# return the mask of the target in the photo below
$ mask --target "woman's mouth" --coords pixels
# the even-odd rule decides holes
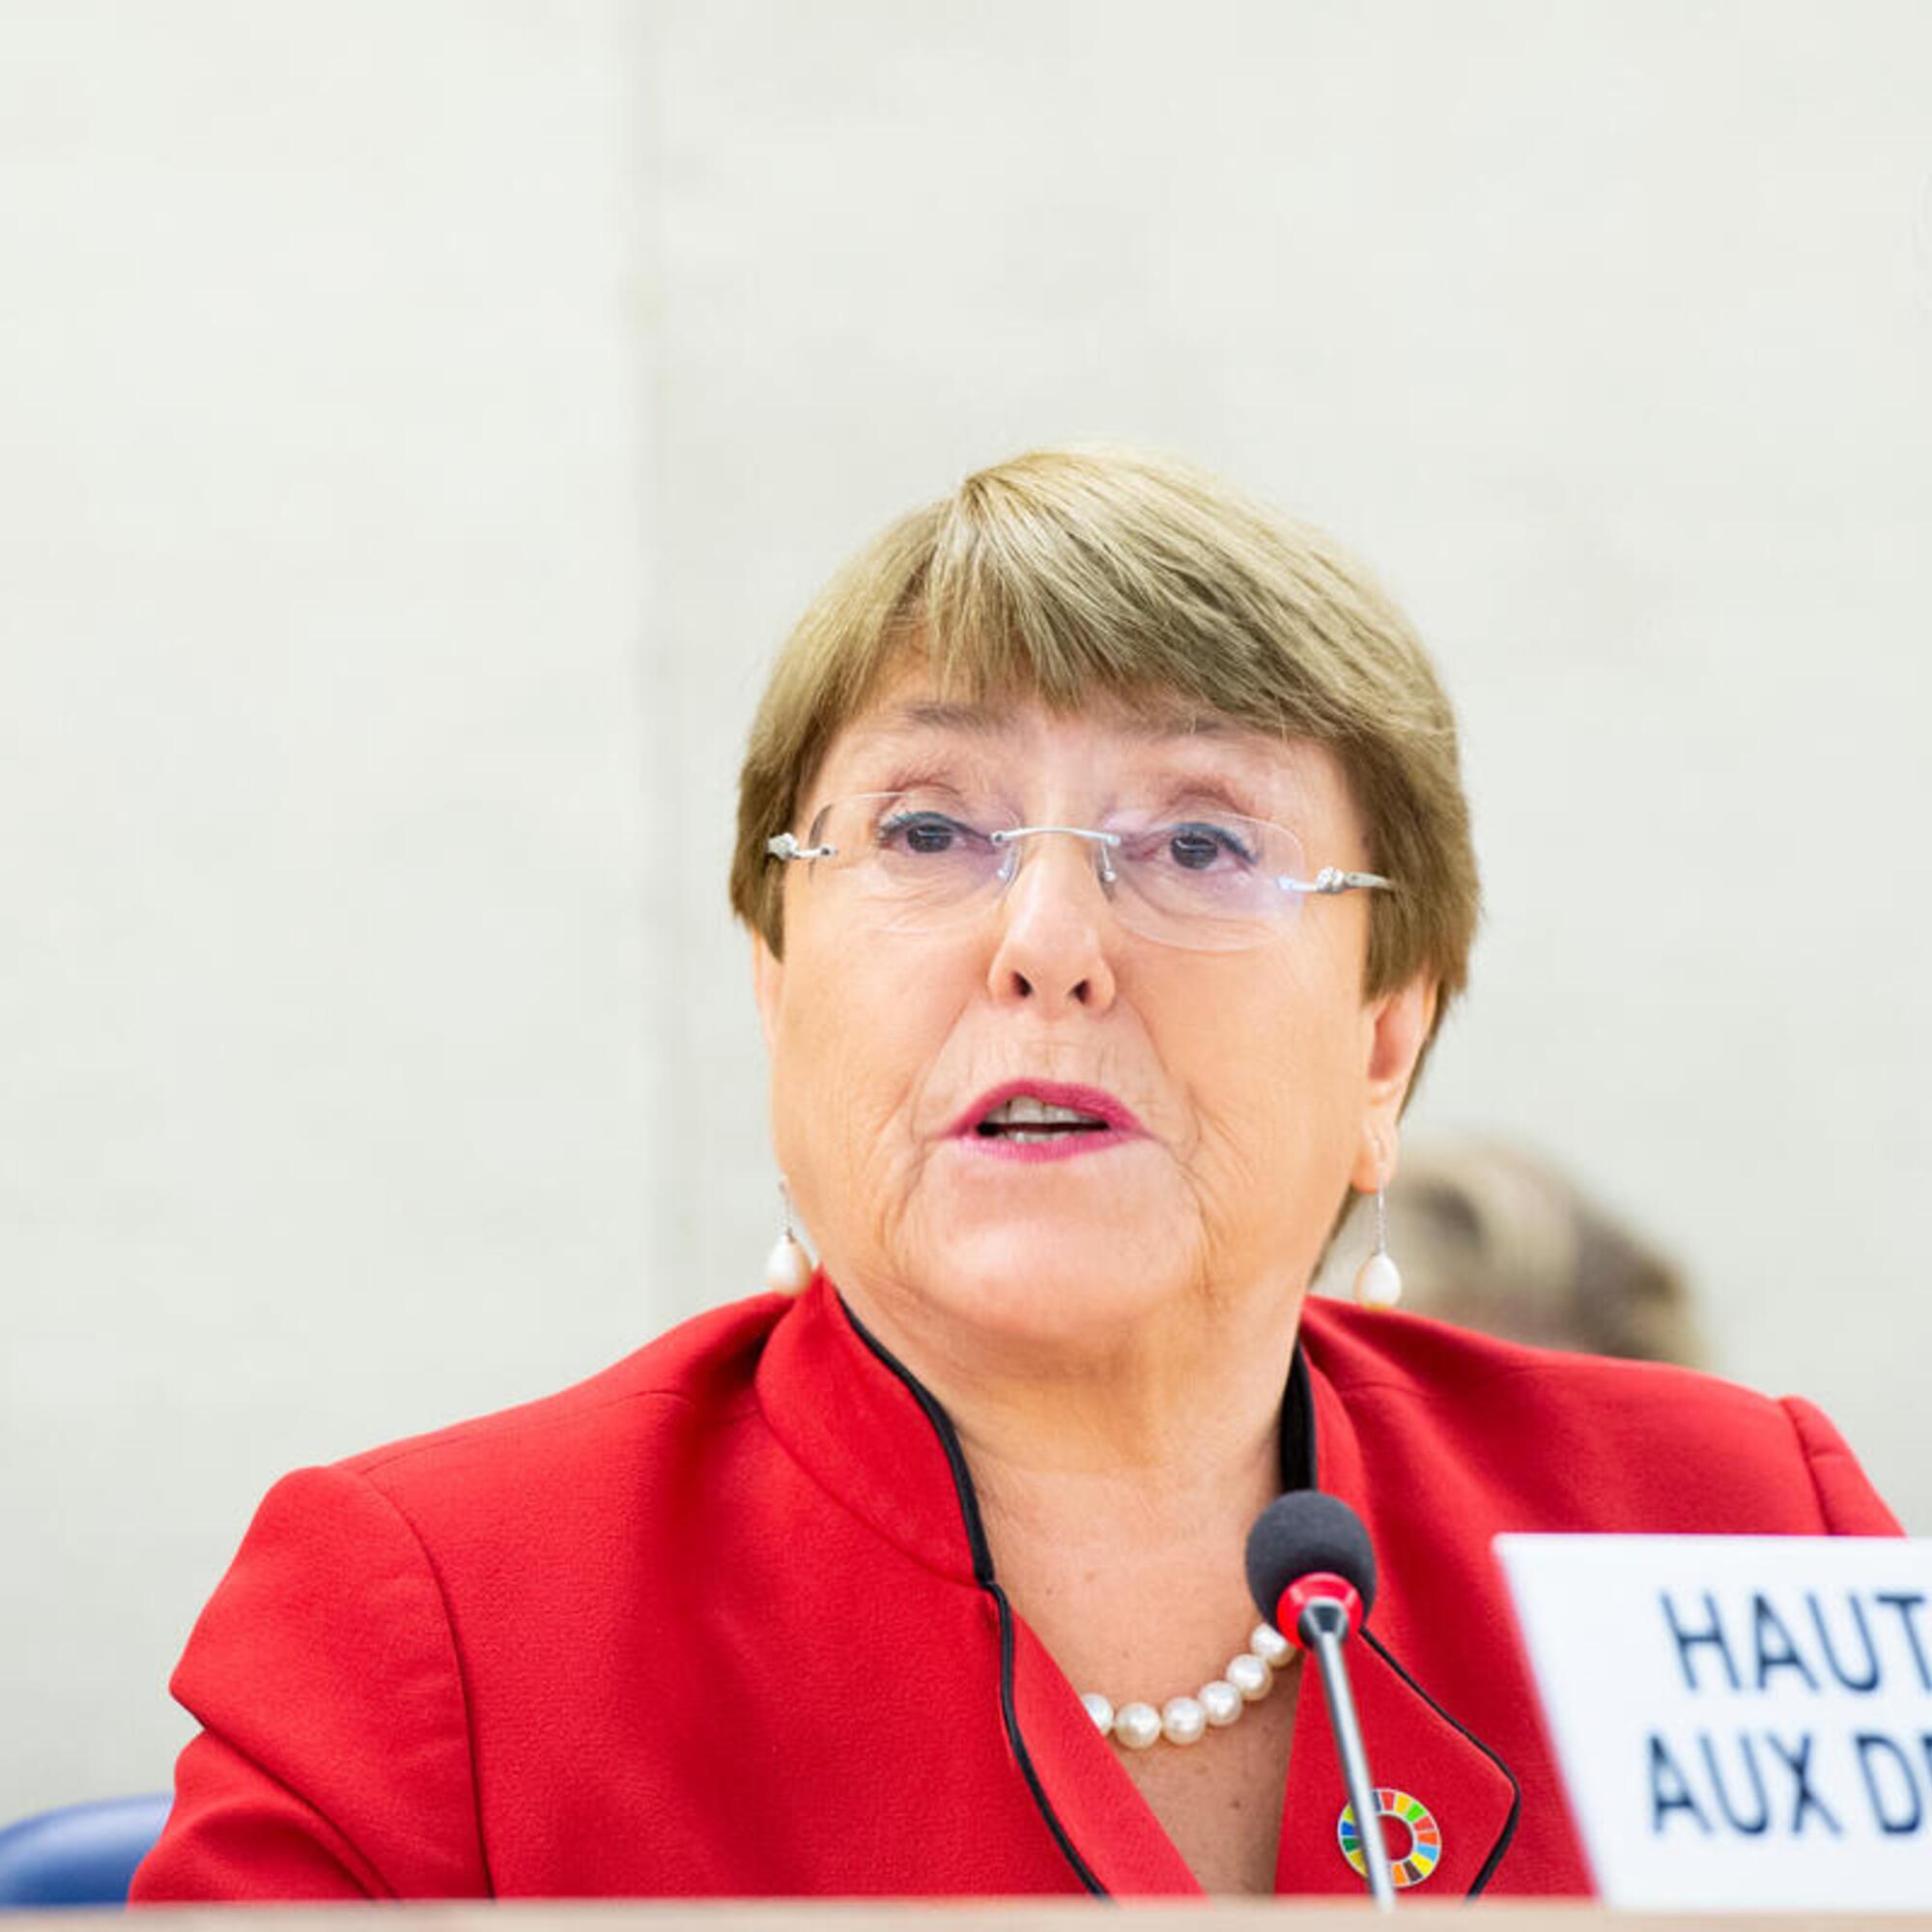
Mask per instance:
[[[1057,1083],[1010,1082],[979,1098],[954,1124],[953,1136],[986,1152],[1030,1160],[1062,1158],[1102,1151],[1137,1137],[1144,1131],[1129,1109],[1101,1090]]]
[[[1001,1103],[976,1124],[974,1131],[980,1138],[999,1138],[1014,1144],[1046,1144],[1068,1136],[1108,1131],[1108,1123],[1094,1115],[1048,1102],[1030,1094],[1019,1094]]]

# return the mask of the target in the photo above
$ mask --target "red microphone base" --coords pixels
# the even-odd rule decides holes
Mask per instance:
[[[1333,1573],[1312,1572],[1296,1579],[1282,1593],[1276,1609],[1275,1626],[1290,1642],[1303,1648],[1299,1629],[1302,1613],[1312,1602],[1326,1600],[1340,1604],[1347,1617],[1347,1635],[1352,1636],[1359,1631],[1364,1617],[1360,1596],[1347,1578]]]

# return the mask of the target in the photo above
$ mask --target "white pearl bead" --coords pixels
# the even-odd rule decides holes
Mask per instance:
[[[1272,1668],[1280,1668],[1292,1653],[1293,1646],[1287,1637],[1270,1624],[1264,1623],[1257,1626],[1250,1637],[1250,1651]]]
[[[1260,1658],[1249,1652],[1232,1659],[1224,1671],[1225,1680],[1235,1688],[1246,1702],[1258,1701],[1266,1695],[1272,1684],[1273,1674],[1269,1666]]]
[[[811,1278],[811,1264],[802,1245],[790,1236],[781,1236],[775,1244],[767,1260],[764,1277],[767,1287],[777,1293],[794,1295],[802,1293]]]
[[[1170,1699],[1163,1707],[1161,1717],[1162,1736],[1175,1745],[1191,1745],[1202,1737],[1207,1726],[1207,1717],[1203,1705],[1195,1697],[1183,1695]]]
[[[1113,1735],[1119,1743],[1133,1750],[1145,1749],[1156,1742],[1162,1734],[1162,1720],[1159,1713],[1147,1703],[1136,1701],[1122,1706],[1115,1715]]]
[[[1386,1252],[1379,1251],[1370,1255],[1355,1277],[1354,1290],[1358,1301],[1365,1307],[1380,1309],[1392,1308],[1401,1300],[1402,1279],[1399,1269]]]
[[[1197,1696],[1210,1726],[1223,1727],[1236,1722],[1244,1707],[1244,1700],[1235,1686],[1223,1679],[1217,1679],[1203,1685]]]
[[[1110,1701],[1102,1694],[1095,1692],[1082,1693],[1081,1701],[1102,1737],[1111,1734],[1115,1721],[1114,1709]]]

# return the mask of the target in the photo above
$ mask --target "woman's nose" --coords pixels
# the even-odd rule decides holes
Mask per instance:
[[[1047,833],[1025,839],[1012,848],[1014,871],[1000,904],[1000,936],[989,968],[989,987],[997,1001],[1034,1006],[1042,1017],[1058,1017],[1078,1008],[1096,1013],[1111,1008],[1116,988],[1110,955],[1119,931],[1099,876],[1097,854],[1105,852],[1085,839]]]

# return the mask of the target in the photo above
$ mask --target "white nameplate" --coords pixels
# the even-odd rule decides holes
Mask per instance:
[[[1932,1540],[1506,1535],[1495,1539],[1571,1802],[1605,1903],[1634,1910],[1923,1910],[1932,1905]]]

